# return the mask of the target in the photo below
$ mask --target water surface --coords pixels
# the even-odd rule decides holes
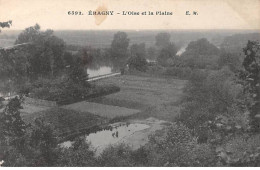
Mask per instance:
[[[99,153],[108,146],[111,145],[115,144],[119,144],[123,139],[132,135],[136,132],[146,129],[150,127],[149,125],[136,123],[132,124],[122,123],[117,123],[112,125],[113,128],[109,130],[105,130],[99,131],[95,133],[91,133],[91,134],[85,136],[86,141],[92,144],[90,145],[99,152]],[[73,142],[71,141],[67,141],[63,143],[60,145],[63,147],[69,147],[71,146]]]

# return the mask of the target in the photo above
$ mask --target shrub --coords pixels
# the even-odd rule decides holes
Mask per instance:
[[[60,151],[60,153],[56,166],[69,167],[84,167],[95,166],[96,164],[96,160],[94,156],[94,151],[90,148],[89,144],[86,143],[85,138],[77,138],[73,144],[72,147],[68,148],[62,148]]]
[[[147,62],[145,58],[139,55],[133,55],[133,57],[132,55],[128,61],[130,71],[134,69],[138,70],[139,71],[145,72],[147,69]]]
[[[153,166],[193,166],[194,156],[193,149],[196,144],[196,142],[192,136],[191,133],[190,129],[181,124],[175,124],[165,130],[165,133],[160,135],[156,134],[150,137],[148,146],[150,150],[150,152],[148,156],[148,161],[149,159],[148,165]]]
[[[209,167],[216,166],[217,160],[217,156],[215,151],[210,144],[207,144],[203,143],[205,144],[200,144],[195,146],[194,151],[195,158],[194,162],[194,166]]]
[[[120,167],[125,166],[130,167],[134,165],[134,163],[132,159],[131,158],[131,153],[132,151],[129,146],[128,146],[124,144],[120,144],[116,146],[111,146],[107,148],[103,151],[98,159],[99,166],[112,167]]]

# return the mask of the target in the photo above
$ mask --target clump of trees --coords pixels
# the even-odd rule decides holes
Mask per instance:
[[[200,40],[190,42],[185,51],[180,57],[180,59],[183,67],[184,66],[194,68],[204,69],[206,68],[213,69],[217,69],[217,61],[219,57],[220,52],[218,48],[209,42],[207,39],[203,38],[204,39],[198,39]]]
[[[137,70],[143,72],[145,72],[147,68],[146,55],[146,48],[144,43],[136,44],[132,44],[129,49],[129,41],[130,41],[125,32],[117,32],[114,36],[114,38],[111,44],[110,55],[111,58],[113,63],[113,67],[114,67],[121,70],[121,72],[124,72],[128,65],[130,71]]]
[[[117,32],[114,36],[113,40],[111,44],[110,54],[113,62],[115,65],[115,67],[122,69],[126,64],[127,59],[129,55],[128,56],[128,51],[129,41],[130,41],[125,32]]]
[[[145,72],[147,68],[146,53],[146,51],[145,44],[143,43],[139,44],[133,44],[130,48],[130,52],[131,56],[128,60],[129,69],[132,70],[134,69],[140,71]]]
[[[247,107],[250,113],[249,115],[250,117],[251,128],[255,131],[258,132],[260,131],[260,46],[258,42],[250,41],[249,40],[247,46],[242,50],[244,50],[245,58],[243,62],[244,70],[241,72],[240,77],[243,81],[244,90],[247,95],[247,99],[248,99],[247,103]]]
[[[171,41],[170,43],[170,34],[168,33],[160,33],[156,35],[155,40],[156,38],[156,43],[155,43],[159,51],[159,54],[157,58],[157,62],[161,65],[166,66],[169,64],[169,60],[173,59],[176,55],[178,49],[177,48]]]
[[[25,52],[24,61],[23,63],[19,63],[25,65],[26,70],[25,70],[30,78],[34,78],[47,76],[51,76],[53,77],[58,75],[62,72],[65,67],[64,63],[65,43],[63,40],[53,35],[53,30],[40,31],[40,27],[37,23],[36,25],[25,29],[18,37],[14,44],[28,43],[29,44],[21,49]]]
[[[12,26],[12,21],[11,20],[4,22],[0,22],[0,27],[3,28],[10,28],[11,24]],[[1,28],[0,31],[1,33]]]
[[[259,80],[259,50],[258,43],[250,41],[244,49],[245,55],[243,63],[243,68],[239,68],[241,74],[235,74],[237,69],[231,71],[232,67],[227,63],[237,61],[233,58],[228,58],[226,62],[222,60],[224,66],[220,70],[214,71],[202,71],[194,72],[184,91],[185,95],[180,116],[178,119],[182,123],[189,128],[193,130],[193,134],[198,137],[198,142],[207,144],[213,149],[218,159],[218,163],[214,165],[233,166],[259,166],[259,143],[255,141],[259,140],[259,120],[257,115],[259,114],[259,86],[258,88]],[[226,54],[222,57],[228,57],[231,54]]]

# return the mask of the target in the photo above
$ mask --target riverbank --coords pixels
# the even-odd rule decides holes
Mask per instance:
[[[169,122],[165,121],[150,117],[150,118],[142,120],[134,119],[129,120],[126,122],[119,122],[107,125],[112,128],[110,129],[103,129],[94,133],[94,132],[88,134],[82,135],[81,136],[85,138],[87,143],[89,143],[91,148],[95,151],[95,155],[98,156],[102,153],[104,149],[111,145],[119,145],[123,143],[127,145],[132,149],[135,150],[146,144],[149,140],[149,136],[156,132],[155,131],[163,129],[172,124]],[[71,146],[73,142],[71,141],[65,141],[59,145],[62,147],[69,147]]]
[[[63,137],[61,141],[72,140],[79,136],[82,136],[101,131],[112,123],[123,122],[127,122],[131,124],[143,124],[150,127],[125,136],[117,143],[125,143],[135,149],[136,149],[148,142],[148,137],[156,131],[162,129],[170,124],[179,113],[178,101],[182,95],[182,89],[187,81],[169,78],[168,79],[148,76],[122,75],[100,80],[94,83],[95,85],[112,86],[116,86],[120,88],[118,92],[86,101],[79,102],[50,109],[40,112],[27,115],[27,122],[31,122],[37,117],[44,117],[46,120],[54,125],[61,137]],[[102,141],[106,141],[106,139],[102,139]]]

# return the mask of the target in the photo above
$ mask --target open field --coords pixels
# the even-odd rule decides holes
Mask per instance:
[[[134,109],[138,109],[142,110],[143,114],[147,114],[147,116],[153,116],[161,119],[168,120],[174,118],[177,113],[178,115],[179,109],[176,104],[180,98],[182,94],[182,90],[187,80],[170,79],[150,77],[145,77],[130,75],[122,75],[124,76],[113,77],[95,82],[98,84],[114,84],[120,87],[120,92],[108,95],[104,97],[93,99],[90,101],[99,103],[106,104],[123,107]]]
[[[22,117],[24,115],[32,114],[38,112],[46,110],[51,108],[52,107],[44,106],[39,106],[31,104],[22,104],[23,109],[20,110],[21,112]]]
[[[50,109],[31,114],[30,114],[23,116],[23,119],[28,123],[33,123],[35,119],[35,118],[40,117],[44,118],[46,122],[51,123],[54,127],[55,128],[57,133],[60,134],[68,134],[76,133],[81,129],[85,129],[90,128],[99,124],[102,124],[102,122],[106,122],[106,118],[101,117],[87,112],[82,112],[56,107]]]
[[[95,103],[88,102],[82,101],[84,102],[78,102],[76,103],[63,106],[61,107],[63,108],[77,111],[84,112],[88,112],[93,114],[96,115],[108,118],[113,118],[118,117],[127,116],[141,112],[138,110],[134,109],[130,109],[122,107],[107,105]]]
[[[0,39],[0,48],[3,47],[8,47],[13,45],[15,41],[15,39]]]

